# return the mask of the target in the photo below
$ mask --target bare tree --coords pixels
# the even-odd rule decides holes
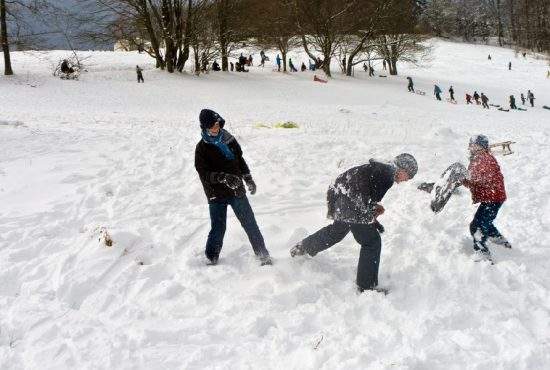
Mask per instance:
[[[349,28],[349,17],[354,11],[354,7],[361,3],[366,3],[368,0],[343,0],[339,1],[325,0],[294,0],[294,10],[296,18],[296,23],[302,42],[304,49],[308,56],[319,64],[327,76],[331,76],[330,64],[333,57],[343,39],[347,35]],[[314,52],[322,54],[322,64],[319,57]]]
[[[293,8],[293,0],[282,0],[277,2],[252,0],[247,2],[245,6],[247,18],[251,19],[250,24],[250,33],[255,36],[257,45],[263,49],[275,48],[281,53],[283,64],[283,71],[287,72],[287,55],[289,51],[300,46],[301,42],[300,38],[296,35]]]

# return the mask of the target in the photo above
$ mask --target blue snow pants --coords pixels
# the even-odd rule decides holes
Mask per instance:
[[[503,203],[481,203],[470,225],[470,232],[474,240],[474,250],[479,250],[483,252],[488,252],[486,242],[489,237],[498,237],[502,235],[493,224],[494,221],[502,204]]]
[[[260,257],[270,256],[268,251],[267,251],[263,237],[256,222],[255,217],[247,197],[234,197],[219,199],[209,202],[209,209],[211,224],[211,229],[208,236],[205,253],[207,258],[211,260],[219,257],[223,244],[224,235],[226,230],[227,211],[227,207],[231,206],[236,216],[247,235],[251,244],[255,254]]]

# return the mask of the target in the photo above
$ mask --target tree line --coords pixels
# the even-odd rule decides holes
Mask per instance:
[[[539,52],[550,52],[550,0],[429,0],[423,2],[423,14],[421,22],[427,27],[428,31],[437,36],[452,36],[459,37],[466,41],[486,41],[490,38],[495,38],[500,46],[511,45],[528,50]]]
[[[49,32],[62,34],[71,48],[75,37],[103,44],[123,39],[131,48],[143,50],[155,59],[157,67],[171,73],[183,70],[189,63],[198,74],[203,64],[220,59],[223,72],[228,70],[229,59],[235,50],[245,45],[277,50],[282,57],[283,71],[287,71],[287,55],[292,49],[301,48],[327,76],[332,76],[331,61],[336,60],[345,74],[352,75],[355,64],[385,60],[391,74],[397,74],[398,61],[417,62],[426,50],[423,41],[431,35],[461,37],[466,41],[487,40],[496,36],[500,45],[511,44],[538,51],[550,51],[549,0],[280,0],[276,1],[256,0],[76,0],[79,6],[69,10],[57,6],[53,0],[0,0],[0,40],[4,54],[5,75],[12,73],[9,55],[10,45],[23,45],[30,40],[36,41],[39,36],[29,32],[23,38],[21,30],[25,28],[23,13],[31,13],[43,19],[46,36]]]

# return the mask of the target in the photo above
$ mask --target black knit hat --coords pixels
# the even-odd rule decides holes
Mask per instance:
[[[222,128],[224,127],[225,121],[219,114],[212,110],[208,109],[202,109],[199,116],[200,126],[202,130],[204,130],[212,127],[217,121],[219,124],[221,129]]]

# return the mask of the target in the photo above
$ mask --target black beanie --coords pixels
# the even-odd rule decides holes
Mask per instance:
[[[200,128],[203,130],[210,128],[217,122],[219,122],[220,128],[224,128],[225,121],[219,114],[212,110],[208,109],[203,109],[200,113],[199,118],[200,124]]]

